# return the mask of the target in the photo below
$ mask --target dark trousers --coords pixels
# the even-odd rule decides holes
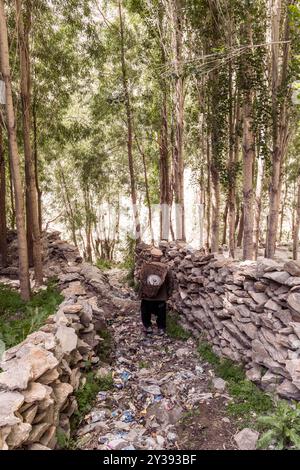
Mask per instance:
[[[145,328],[151,327],[151,316],[152,314],[156,315],[156,321],[158,329],[166,329],[166,301],[145,300],[143,299],[141,303],[141,314],[142,322]]]

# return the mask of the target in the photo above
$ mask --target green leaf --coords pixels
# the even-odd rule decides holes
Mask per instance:
[[[274,431],[273,430],[269,430],[260,437],[257,443],[257,448],[264,449],[268,447],[272,442],[274,439],[276,435]]]

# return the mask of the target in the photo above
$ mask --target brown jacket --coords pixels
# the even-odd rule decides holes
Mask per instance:
[[[154,301],[167,301],[171,295],[174,287],[174,280],[173,275],[171,270],[169,269],[164,282],[160,288],[156,296],[155,297],[147,298],[143,298],[143,300]],[[139,292],[139,298],[141,298],[141,292]]]

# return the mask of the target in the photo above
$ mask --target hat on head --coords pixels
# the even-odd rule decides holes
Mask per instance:
[[[162,257],[163,255],[162,251],[154,247],[153,247],[150,252],[150,254],[154,257]]]

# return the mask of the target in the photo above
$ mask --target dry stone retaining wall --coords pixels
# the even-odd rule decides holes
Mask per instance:
[[[60,287],[65,298],[55,315],[50,316],[40,330],[30,335],[20,344],[6,351],[0,365],[1,370],[0,377],[0,450],[15,449],[45,450],[56,448],[58,432],[70,436],[70,418],[78,408],[73,391],[78,389],[82,381],[82,375],[87,362],[96,364],[99,360],[95,352],[100,340],[96,333],[103,325],[103,311],[98,306],[95,292],[103,295],[109,288],[102,273],[98,269],[83,263],[76,248],[59,239],[59,233],[48,235],[47,245],[47,256],[45,260],[45,270],[48,276],[58,275]],[[91,285],[95,286],[92,293],[89,289]]]
[[[284,398],[300,400],[300,263],[290,261],[282,265],[272,260],[266,259],[256,262],[238,262],[218,254],[207,255],[203,252],[190,249],[183,244],[162,243],[160,247],[164,254],[164,262],[168,263],[172,269],[176,280],[174,293],[170,301],[172,308],[180,313],[183,325],[197,337],[203,334],[212,345],[215,353],[222,356],[243,364],[247,370],[247,377],[267,391],[274,392]],[[149,247],[142,243],[137,250],[137,274],[142,262],[149,258]]]

